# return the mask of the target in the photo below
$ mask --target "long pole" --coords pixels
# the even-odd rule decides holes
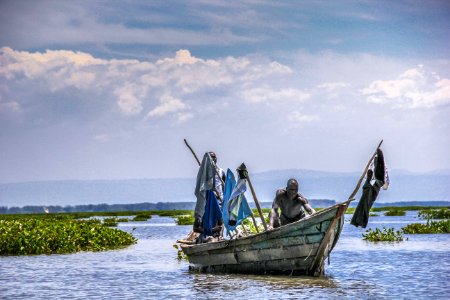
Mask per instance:
[[[201,166],[201,164],[197,156],[192,148],[188,143],[186,139],[184,139],[184,141],[186,145],[189,149],[195,158],[199,166]],[[224,182],[219,174],[216,166],[211,157],[210,156],[210,160],[213,165],[213,167],[217,176],[218,176],[221,181],[221,182],[224,187]],[[223,202],[222,198],[216,188],[215,186],[214,189],[214,190],[217,197],[219,198],[220,202]],[[209,157],[209,152],[208,155]]]
[[[264,227],[265,231],[267,231],[267,225],[265,221],[263,213],[259,204],[259,202],[257,198],[252,184],[246,167],[244,163],[242,163],[238,170],[240,177],[242,174],[242,178],[246,178],[248,181],[248,182],[253,198],[259,214],[261,218],[262,223]]]
[[[354,190],[350,196],[349,197],[347,201],[351,201],[355,199],[356,198],[354,198],[357,193],[364,178],[373,159],[375,158],[377,151],[380,147],[383,142],[383,140],[381,140],[374,153],[367,164],[356,186]]]
[[[201,163],[200,162],[194,151],[188,143],[186,139],[184,139],[184,141],[186,145],[189,149],[193,155],[197,162],[200,167]]]

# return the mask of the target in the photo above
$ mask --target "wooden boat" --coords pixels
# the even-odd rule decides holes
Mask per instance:
[[[241,238],[195,245],[181,244],[182,251],[187,255],[190,265],[190,269],[202,272],[237,273],[262,274],[300,274],[314,276],[318,276],[324,273],[325,260],[329,257],[338,240],[344,224],[344,214],[351,200],[327,208],[296,222],[257,234]]]

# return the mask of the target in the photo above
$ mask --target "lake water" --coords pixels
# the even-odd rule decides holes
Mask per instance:
[[[176,260],[177,253],[173,246],[176,239],[184,237],[190,230],[192,226],[176,226],[172,218],[154,216],[147,222],[118,223],[120,228],[133,233],[138,239],[138,243],[126,249],[102,252],[86,252],[64,255],[17,256],[0,257],[0,299],[7,299],[278,299],[340,299],[344,298],[367,299],[450,299],[450,234],[426,235],[406,235],[407,241],[392,243],[373,243],[362,241],[361,234],[366,230],[349,225],[350,215],[346,215],[346,223],[339,241],[331,255],[331,265],[326,265],[324,277],[316,278],[309,277],[203,274],[188,271],[188,262]],[[392,227],[399,229],[409,223],[421,221],[415,212],[409,212],[403,217],[370,217],[369,227]]]

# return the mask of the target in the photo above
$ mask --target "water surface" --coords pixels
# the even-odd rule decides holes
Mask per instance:
[[[325,276],[320,278],[280,276],[209,274],[201,274],[188,271],[188,262],[176,260],[176,251],[173,246],[175,240],[185,236],[192,226],[176,226],[172,218],[155,216],[147,222],[118,223],[120,228],[134,234],[138,239],[138,243],[125,249],[102,252],[83,252],[74,254],[0,257],[0,299],[240,299],[340,299],[344,298],[371,299],[450,299],[450,235],[405,235],[408,241],[392,243],[372,243],[361,240],[361,234],[366,230],[349,225],[350,215],[346,215],[346,222],[338,244],[331,254],[331,265],[326,265]],[[403,217],[370,217],[369,227],[393,227],[397,230],[409,223],[421,221],[415,212],[409,212]]]

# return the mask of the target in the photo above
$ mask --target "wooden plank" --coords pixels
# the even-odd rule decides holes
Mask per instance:
[[[197,255],[189,256],[189,262],[197,265],[206,266],[230,264],[239,264],[241,263],[267,261],[297,258],[302,257],[311,257],[315,255],[320,244],[316,242],[315,244],[296,246],[257,250],[223,253],[213,253],[206,255]]]
[[[309,230],[310,228],[330,219],[334,218],[338,206],[333,206],[314,215],[305,218],[299,221],[268,231],[251,236],[235,240],[228,240],[198,245],[181,245],[183,252],[189,256],[190,255],[207,251],[229,247],[233,247],[239,245],[250,244],[271,239],[281,238],[281,237],[292,234],[292,232],[299,232],[300,235],[303,230]]]
[[[196,266],[190,266],[190,270],[202,272],[215,273],[235,273],[258,274],[307,274],[309,268],[313,261],[313,257],[300,257],[302,258],[288,259],[277,260],[269,261],[264,261],[256,263],[246,263],[226,265],[219,265],[206,267]]]
[[[314,262],[311,267],[310,271],[312,275],[318,275],[323,271],[323,267],[324,255],[326,248],[330,248],[332,243],[330,243],[331,237],[336,235],[336,225],[347,208],[347,205],[343,204],[344,205],[340,205],[335,217],[329,226],[321,243],[317,252]]]
[[[323,240],[324,233],[318,233],[318,234],[289,237],[280,239],[272,239],[265,241],[258,242],[253,244],[237,245],[233,247],[212,250],[208,251],[209,254],[214,253],[221,253],[246,251],[253,250],[274,248],[285,247],[300,245],[305,245],[315,243],[319,243]]]

